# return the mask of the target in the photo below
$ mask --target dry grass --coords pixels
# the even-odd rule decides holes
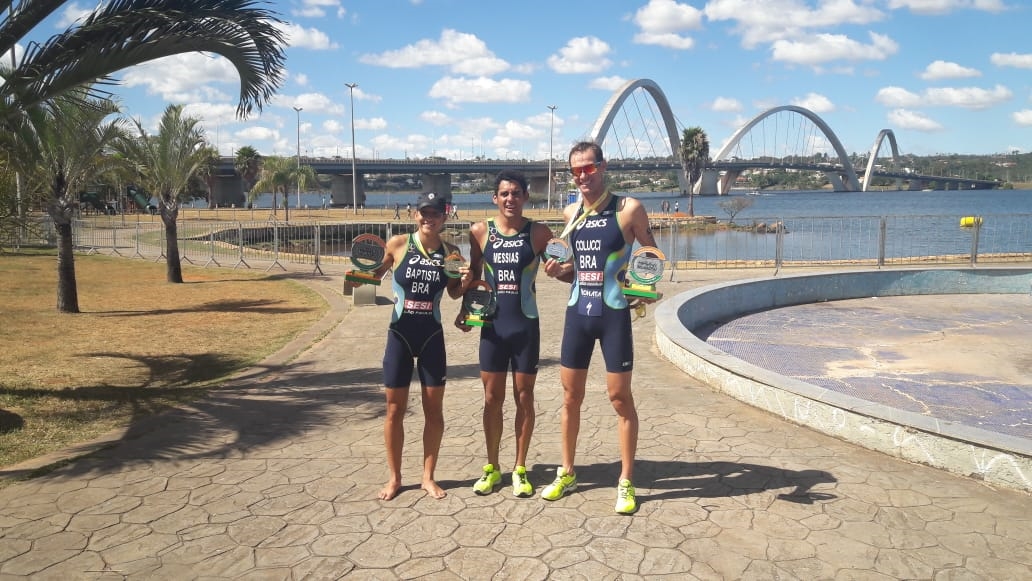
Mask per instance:
[[[56,255],[51,252],[42,253],[0,254],[0,466],[6,466],[84,441],[180,402],[203,396],[214,383],[268,356],[318,319],[328,307],[318,294],[293,281],[259,273],[184,267],[185,284],[167,284],[164,264],[97,256],[77,256],[75,263],[81,314],[61,314],[56,311]]]

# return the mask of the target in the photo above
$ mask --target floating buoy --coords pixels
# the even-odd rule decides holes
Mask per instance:
[[[980,225],[982,224],[982,217],[978,216],[965,216],[960,219],[960,227],[973,227],[976,223]]]

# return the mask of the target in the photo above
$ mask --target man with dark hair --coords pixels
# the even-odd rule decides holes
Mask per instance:
[[[563,264],[549,258],[544,267],[548,275],[573,284],[568,304],[562,341],[560,377],[564,392],[561,416],[562,462],[554,481],[543,489],[542,498],[556,501],[577,488],[574,464],[580,419],[589,365],[596,342],[600,343],[607,371],[606,380],[609,398],[618,416],[618,436],[621,452],[621,467],[615,511],[622,514],[630,514],[638,510],[632,480],[638,433],[638,419],[631,389],[633,362],[633,341],[629,303],[622,291],[633,244],[637,241],[643,246],[656,246],[646,209],[637,199],[610,194],[606,187],[604,177],[606,166],[601,147],[594,142],[580,142],[569,153],[569,165],[581,199],[565,208],[564,215],[567,225],[561,237],[569,238],[574,260]]]

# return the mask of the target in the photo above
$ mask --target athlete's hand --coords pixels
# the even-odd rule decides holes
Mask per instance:
[[[553,258],[549,258],[544,265],[545,271],[548,276],[554,278],[559,278],[570,271],[566,268],[566,263],[559,262]]]
[[[457,315],[454,323],[456,327],[460,330],[464,332],[468,332],[473,329],[471,326],[466,324],[465,321],[467,314],[466,309],[460,309]]]

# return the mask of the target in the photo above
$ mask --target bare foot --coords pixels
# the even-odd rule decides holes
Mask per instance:
[[[436,499],[441,499],[445,497],[447,493],[433,480],[424,480],[421,487],[424,490],[432,497]]]
[[[378,498],[381,500],[391,500],[397,495],[400,488],[400,482],[392,480],[387,482],[383,488],[379,491]]]

